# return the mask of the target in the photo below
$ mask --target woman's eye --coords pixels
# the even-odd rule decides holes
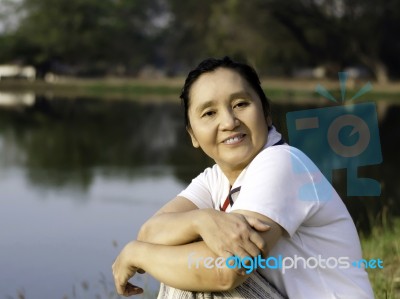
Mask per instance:
[[[202,117],[210,117],[214,115],[216,113],[213,111],[208,111],[204,113],[203,112]]]
[[[248,102],[240,102],[236,104],[235,104],[234,108],[239,107],[237,108],[242,108],[248,106]]]

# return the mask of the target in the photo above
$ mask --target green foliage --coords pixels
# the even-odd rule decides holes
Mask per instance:
[[[133,1],[125,0],[20,0],[21,4],[16,0],[4,0],[0,6],[0,17],[3,7],[15,7],[15,15],[19,16],[14,30],[0,32],[0,62],[16,60],[39,65],[55,61],[74,67],[77,72],[135,74],[139,68],[147,64],[153,64],[173,73],[185,71],[206,56],[219,56],[227,55],[249,61],[262,73],[277,74],[288,74],[297,67],[324,65],[329,67],[333,75],[345,66],[361,64],[367,67],[382,81],[386,80],[388,75],[399,76],[400,62],[399,56],[400,42],[398,35],[400,28],[400,2],[395,0],[384,1],[371,0],[338,1],[284,0],[255,0],[251,1],[223,0],[218,1],[138,0]],[[0,24],[4,27],[6,22],[4,17]]]
[[[19,26],[13,35],[13,47],[10,47],[16,58],[22,59],[26,62],[38,65],[49,61],[56,60],[69,65],[89,68],[106,68],[112,65],[122,64],[126,67],[136,66],[144,63],[148,60],[152,53],[148,51],[150,45],[145,43],[150,39],[148,32],[152,30],[149,17],[155,5],[155,1],[73,0],[60,0],[56,2],[49,0],[24,0],[23,7],[26,16],[21,21]]]
[[[384,268],[382,269],[367,269],[371,283],[373,287],[375,295],[377,299],[390,299],[399,298],[400,294],[400,242],[398,238],[400,231],[400,219],[398,218],[393,221],[393,227],[386,226],[374,228],[373,233],[368,237],[361,238],[363,253],[365,259],[382,259]]]

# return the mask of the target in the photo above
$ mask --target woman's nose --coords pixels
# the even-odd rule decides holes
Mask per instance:
[[[229,111],[226,111],[220,115],[221,119],[220,120],[220,126],[221,130],[232,130],[237,127],[240,123],[236,116],[232,110],[227,110]]]

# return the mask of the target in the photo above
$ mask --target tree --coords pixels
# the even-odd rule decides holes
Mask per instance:
[[[400,40],[395,32],[399,29],[400,23],[399,13],[400,5],[398,1],[394,0],[382,2],[377,0],[354,0],[350,1],[338,0],[290,0],[284,1],[271,0],[263,2],[264,10],[269,12],[276,20],[290,31],[292,36],[317,64],[335,63],[341,67],[345,66],[350,63],[356,64],[361,63],[370,68],[377,80],[384,83],[388,81],[388,70],[394,61],[397,67],[400,62],[398,56],[393,55],[393,44],[396,49],[400,49]]]
[[[400,0],[390,0],[383,2],[376,0],[256,0],[249,1],[229,0],[180,1],[176,0],[59,0],[55,3],[51,0],[3,0],[3,3],[21,3],[18,13],[20,22],[11,26],[12,30],[0,33],[1,52],[0,60],[20,60],[40,66],[55,61],[72,66],[76,70],[93,74],[119,71],[123,74],[133,74],[144,65],[151,64],[168,69],[173,73],[186,73],[187,69],[206,57],[228,55],[241,60],[246,60],[253,64],[261,74],[290,74],[293,68],[298,67],[323,65],[334,66],[333,74],[345,66],[361,64],[367,66],[380,82],[387,82],[388,76],[400,76],[400,41],[398,34],[400,27]]]
[[[25,16],[21,21],[13,36],[13,51],[15,56],[23,58],[26,62],[41,65],[54,61],[73,66],[78,70],[107,70],[118,65],[123,65],[128,69],[134,69],[152,59],[151,47],[148,43],[152,36],[152,18],[160,1],[130,1],[104,0],[100,1],[92,0],[58,0],[56,6],[53,0],[24,0],[21,6]]]
[[[397,33],[400,28],[400,2],[395,0],[383,2],[376,0],[284,0],[256,0],[250,1],[224,0],[209,2],[188,2],[183,5],[175,0],[169,0],[173,21],[170,34],[175,37],[174,43],[167,43],[170,47],[169,53],[175,53],[175,59],[181,59],[192,64],[192,60],[197,61],[207,56],[220,56],[228,54],[234,57],[245,58],[262,70],[279,69],[288,75],[293,67],[324,65],[330,67],[333,74],[347,66],[356,65],[363,65],[369,68],[379,82],[387,82],[389,74],[399,75],[400,60],[397,54],[400,49],[400,39]]]

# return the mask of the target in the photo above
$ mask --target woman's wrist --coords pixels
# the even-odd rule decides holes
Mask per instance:
[[[204,234],[209,234],[210,232],[210,228],[209,224],[214,222],[213,217],[215,217],[219,211],[209,208],[207,209],[200,209],[193,211],[196,214],[191,218],[192,220],[193,230],[196,232],[199,238],[204,238]]]
[[[125,246],[124,251],[125,255],[128,265],[133,267],[142,269],[144,267],[143,263],[145,260],[143,257],[143,253],[146,249],[144,248],[147,243],[135,240],[130,242]]]
[[[193,231],[197,234],[199,239],[202,238],[202,235],[205,223],[206,223],[207,219],[206,220],[207,213],[209,209],[197,209],[199,210],[195,210],[191,211],[192,214],[190,218],[191,219],[192,227]]]

